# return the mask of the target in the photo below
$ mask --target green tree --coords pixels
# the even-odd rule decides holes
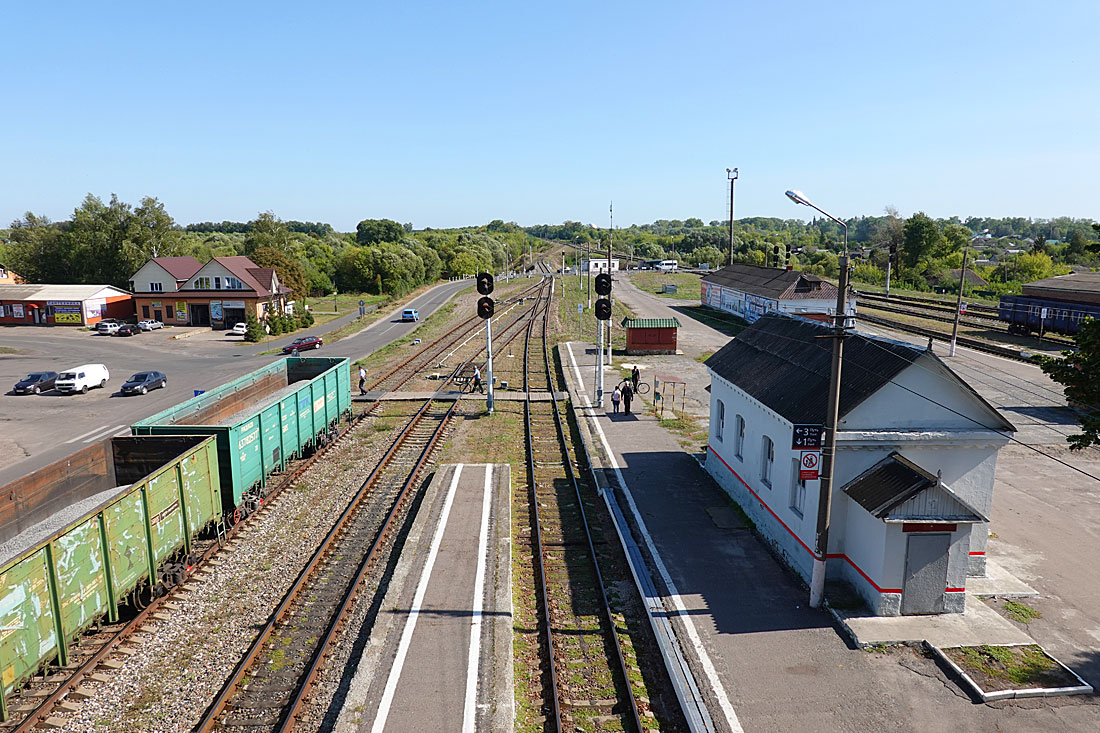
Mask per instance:
[[[256,316],[252,309],[249,309],[246,314],[246,331],[244,339],[250,342],[261,342],[265,335],[264,327]]]
[[[259,266],[271,268],[275,270],[280,282],[291,289],[295,297],[304,297],[308,292],[305,272],[300,264],[282,251],[271,247],[261,247],[252,252],[250,259]]]
[[[1052,257],[1044,252],[1021,253],[1014,261],[1015,279],[1025,283],[1050,277],[1053,273]]]
[[[913,268],[923,259],[934,255],[941,246],[943,239],[943,235],[938,224],[921,211],[906,220],[904,227],[904,246],[902,254],[902,261],[908,267]]]
[[[386,219],[367,219],[360,222],[357,226],[356,240],[359,245],[364,246],[382,242],[401,242],[405,237],[406,231],[402,225],[394,221]]]
[[[1041,369],[1055,381],[1063,385],[1065,395],[1071,406],[1075,408],[1082,433],[1068,436],[1067,440],[1072,450],[1080,450],[1093,445],[1100,445],[1100,319],[1087,319],[1081,323],[1081,329],[1074,338],[1077,346],[1077,351],[1062,351],[1062,358],[1039,356]]]
[[[275,216],[273,212],[267,211],[259,214],[256,219],[249,223],[251,228],[244,242],[244,253],[254,260],[253,253],[257,250],[263,248],[273,249],[292,257],[296,257],[299,244],[285,222]]]
[[[946,223],[943,228],[943,242],[939,256],[961,251],[968,246],[973,235],[970,229],[962,225],[955,223]]]
[[[721,267],[725,262],[725,257],[722,251],[713,246],[708,245],[699,247],[692,251],[688,257],[689,262],[696,265],[707,263],[713,268]]]

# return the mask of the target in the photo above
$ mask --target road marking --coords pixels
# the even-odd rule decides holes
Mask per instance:
[[[455,469],[438,524],[420,580],[404,626],[395,658],[390,671],[377,714],[371,729],[372,733],[380,733],[384,730],[397,686],[427,588],[431,573],[441,542],[462,470],[464,464],[456,464]]]
[[[70,439],[64,442],[68,444],[76,442],[94,434],[98,433],[106,429],[106,426],[100,426],[86,433],[76,437]]]
[[[488,529],[490,513],[492,464],[486,464],[483,492],[483,503],[477,555],[478,561],[475,575],[470,644],[467,667],[466,692],[462,732],[467,733],[474,733],[476,728],[476,704],[482,618],[484,582],[487,560]]]
[[[741,725],[715,668],[703,645],[702,641],[663,560],[659,553],[638,509],[619,466],[615,455],[598,420],[598,414],[592,414],[584,383],[571,346],[571,342],[566,343],[575,375],[584,401],[589,409],[590,423],[595,429],[647,547],[668,590],[677,612],[683,623],[707,679],[731,730],[735,733],[744,733]]]
[[[114,433],[127,428],[127,425],[117,425],[109,428],[83,440],[83,443],[90,443],[110,436]]]

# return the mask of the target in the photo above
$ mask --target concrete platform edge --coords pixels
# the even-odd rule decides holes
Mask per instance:
[[[562,343],[556,347],[570,398],[571,407],[581,438],[582,447],[594,482],[610,514],[638,591],[644,602],[651,593],[647,593],[644,587],[657,588],[643,559],[637,556],[641,551],[636,545],[633,553],[629,545],[634,542],[629,525],[618,508],[613,496],[614,487],[606,475],[607,467],[602,450],[593,448],[595,442],[587,416],[582,411],[581,402],[577,397],[578,391],[583,391],[583,385],[578,386],[568,364]],[[715,727],[700,691],[700,687],[684,654],[684,645],[680,642],[676,629],[662,605],[659,618],[649,603],[645,602],[646,613],[661,653],[665,667],[673,683],[677,698],[692,731],[714,731]]]

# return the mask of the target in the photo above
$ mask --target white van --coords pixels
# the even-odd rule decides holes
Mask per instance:
[[[106,366],[102,364],[87,364],[63,370],[56,379],[55,388],[58,392],[67,393],[73,393],[77,392],[86,393],[90,388],[99,387],[104,387],[109,379],[109,372]]]
[[[664,260],[658,264],[656,269],[660,271],[676,271],[678,268],[678,262],[675,260]]]

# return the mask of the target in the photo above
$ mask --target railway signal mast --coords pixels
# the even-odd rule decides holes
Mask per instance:
[[[486,404],[487,410],[490,415],[494,412],[494,390],[493,367],[492,334],[491,321],[495,306],[494,302],[489,296],[494,288],[493,275],[487,272],[477,274],[476,281],[477,292],[482,295],[477,304],[477,315],[485,320],[486,346],[487,359],[486,366]]]
[[[605,322],[609,323],[612,312],[610,297],[612,286],[612,279],[609,272],[603,272],[595,277],[595,289],[598,296],[595,305],[595,315],[598,320],[598,328],[599,340],[597,353],[596,366],[597,403],[602,409],[604,391],[602,355],[603,351],[604,329]],[[608,342],[610,346],[610,333],[608,333]]]

